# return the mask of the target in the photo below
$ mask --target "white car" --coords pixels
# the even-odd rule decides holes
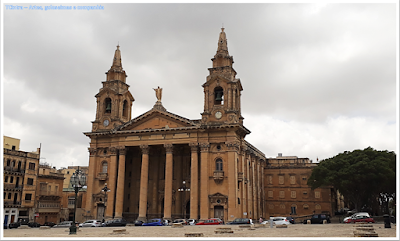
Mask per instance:
[[[273,217],[273,225],[280,225],[285,224],[287,225],[292,224],[288,221],[286,217]],[[267,220],[265,221],[264,221],[260,224],[269,224],[269,221],[271,220]]]
[[[347,222],[346,221],[346,220],[354,218],[357,216],[363,216],[370,217],[370,215],[366,212],[357,212],[359,213],[355,213],[352,215],[343,219],[343,223]]]
[[[196,224],[196,220],[194,219],[188,219],[187,221],[189,225],[195,225]]]
[[[98,220],[88,220],[84,222],[80,224],[79,223],[79,227],[102,227],[102,222]]]

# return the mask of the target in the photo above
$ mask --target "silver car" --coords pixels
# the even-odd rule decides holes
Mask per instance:
[[[102,222],[98,220],[88,220],[84,222],[80,224],[79,223],[79,227],[102,227]]]
[[[71,221],[64,221],[58,224],[53,226],[53,228],[67,228],[71,227],[71,226],[73,222]]]

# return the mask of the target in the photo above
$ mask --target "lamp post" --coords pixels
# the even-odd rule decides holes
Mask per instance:
[[[183,184],[182,187],[178,189],[178,191],[183,193],[182,206],[182,210],[184,220],[186,215],[185,214],[186,209],[185,208],[186,204],[185,206],[185,193],[186,191],[190,191],[190,188],[187,188],[186,185],[186,181],[183,181],[182,184]]]
[[[70,227],[70,231],[69,234],[76,234],[77,228],[75,222],[76,212],[77,196],[79,189],[86,185],[86,177],[84,173],[80,170],[78,165],[78,169],[71,177],[70,182],[75,191],[75,199],[74,208],[73,223]]]
[[[104,192],[105,196],[104,203],[104,209],[103,220],[106,212],[106,209],[107,205],[106,207],[107,199],[107,192],[110,192],[110,189],[108,189],[107,184],[106,182],[105,185],[103,189],[100,191]]]

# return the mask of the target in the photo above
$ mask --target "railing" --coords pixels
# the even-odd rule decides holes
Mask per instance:
[[[4,184],[4,189],[22,189],[23,186],[22,185],[10,184]]]
[[[21,202],[13,201],[4,201],[4,205],[21,205]]]
[[[59,192],[58,191],[54,191],[40,190],[39,195],[44,196],[59,196]]]
[[[26,172],[22,169],[20,168],[17,168],[9,166],[4,166],[4,171],[8,171],[13,172],[22,173]]]
[[[108,178],[108,173],[98,173],[97,175],[97,179],[104,181],[105,180]]]

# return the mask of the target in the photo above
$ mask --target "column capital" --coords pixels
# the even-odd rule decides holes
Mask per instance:
[[[191,147],[191,152],[197,152],[198,150],[198,145],[200,144],[196,143],[189,143],[190,149]]]
[[[113,146],[115,147],[111,147],[109,148],[111,156],[112,155],[116,155],[117,153],[117,147]]]
[[[229,150],[238,151],[240,146],[240,145],[238,141],[232,141],[234,142],[229,142],[225,143],[228,149]]]
[[[118,146],[117,148],[119,152],[119,155],[126,155],[126,150],[125,146]]]
[[[208,143],[199,143],[199,145],[202,153],[203,152],[208,152],[210,147],[210,144]]]
[[[140,146],[142,153],[143,154],[147,154],[148,156],[149,152],[149,146],[147,145],[140,145]]]
[[[166,143],[168,144],[164,144],[164,148],[166,149],[166,153],[172,153],[173,151],[173,144]]]
[[[88,148],[88,150],[90,154],[90,156],[95,156],[96,152],[97,154],[97,149],[95,148]]]

